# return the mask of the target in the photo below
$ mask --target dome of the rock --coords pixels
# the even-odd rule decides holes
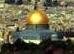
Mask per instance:
[[[48,24],[49,20],[47,16],[43,11],[39,10],[35,10],[31,12],[30,12],[27,19],[28,24]]]

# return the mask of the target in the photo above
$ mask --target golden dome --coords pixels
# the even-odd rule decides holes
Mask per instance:
[[[48,24],[49,21],[47,16],[43,11],[39,10],[35,10],[31,12],[28,16],[27,20],[28,24]]]

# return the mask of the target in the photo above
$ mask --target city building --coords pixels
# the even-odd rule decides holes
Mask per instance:
[[[50,14],[55,15],[55,12],[57,12],[58,13],[62,13],[61,10],[62,12],[62,7],[61,9],[56,7],[56,10],[55,7],[53,8],[50,7],[47,12],[47,10],[46,9],[47,13],[44,13],[42,10],[43,8],[40,10],[33,10],[37,8],[33,6],[36,6],[38,4],[38,8],[45,7],[44,8],[47,6],[44,7],[43,5],[45,1],[48,6],[51,4],[51,5],[54,3],[52,2],[57,0],[10,0],[11,1],[15,1],[13,2],[14,4],[15,5],[11,4],[3,3],[6,1],[4,0],[0,0],[0,16],[1,14],[3,19],[0,21],[1,22],[3,23],[1,25],[3,26],[0,26],[0,27],[4,27],[6,30],[5,26],[10,25],[12,24],[13,26],[16,22],[13,20],[17,18],[20,20],[22,18],[26,18],[27,13],[26,15],[25,12],[26,10],[28,14],[31,10],[32,11],[28,17],[27,20],[28,21],[22,20],[24,22],[19,21],[20,25],[19,26],[21,25],[21,28],[23,24],[24,27],[26,29],[21,32],[14,32],[18,34],[18,36],[17,34],[15,39],[20,38],[22,39],[22,37],[25,42],[25,40],[29,42],[29,41],[36,42],[39,40],[40,41],[44,39],[47,39],[49,37],[53,39],[51,40],[56,40],[57,38],[57,32],[51,31],[53,29],[54,30],[55,29],[56,31],[56,27],[58,30],[58,28],[62,28],[62,26],[56,25],[57,23],[54,24],[53,22],[50,26],[49,20],[50,22],[50,20],[53,21],[57,21],[58,20],[59,22],[58,17],[53,17],[58,19],[54,20],[51,20],[54,18],[51,17],[50,19],[50,15],[52,15]],[[24,4],[20,5],[16,5],[17,3],[17,1],[23,1]],[[8,41],[10,40],[6,40],[10,38],[7,36],[7,38],[5,35],[5,40]],[[74,23],[69,24],[72,25],[70,26],[74,27],[73,24],[74,26]],[[54,12],[53,14],[49,11],[51,11]],[[45,16],[48,14],[49,14],[49,16]],[[60,1],[62,0],[58,0],[56,1]],[[24,26],[25,23],[27,25]],[[37,4],[35,2],[37,1]],[[63,31],[65,28],[64,26],[64,28]],[[68,0],[70,1],[72,0]],[[37,17],[37,21],[36,19]],[[67,25],[66,27],[68,27]],[[25,4],[26,3],[28,4]],[[59,11],[60,9],[60,12]],[[73,23],[73,20],[72,21]]]

